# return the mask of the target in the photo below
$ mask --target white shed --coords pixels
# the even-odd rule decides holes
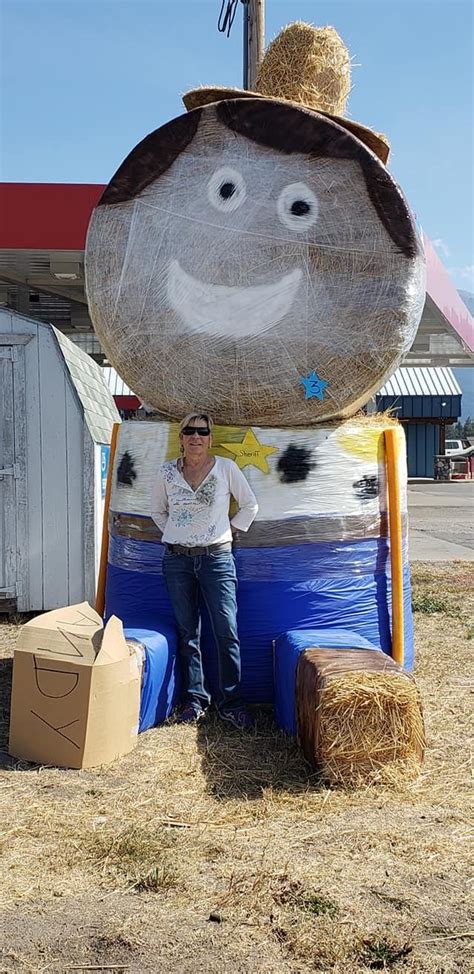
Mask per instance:
[[[105,480],[112,427],[120,418],[99,366],[52,325],[24,317],[7,309],[0,309],[0,611],[21,611],[44,610],[94,599],[99,560]]]

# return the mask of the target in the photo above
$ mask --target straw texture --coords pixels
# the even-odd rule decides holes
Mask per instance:
[[[331,123],[285,104],[260,100],[253,106],[244,99],[223,117],[218,105],[203,108],[194,136],[164,172],[161,160],[171,158],[179,141],[169,126],[137,147],[112,182],[118,192],[94,211],[87,238],[86,269],[89,310],[97,333],[109,360],[137,395],[169,418],[181,418],[196,401],[220,423],[283,427],[311,426],[331,418],[350,416],[384,383],[413,341],[424,304],[424,264],[407,206],[387,171],[357,143]],[[358,152],[368,157],[365,173]],[[129,199],[119,198],[126,182]],[[148,185],[142,188],[145,159]],[[313,374],[317,375],[316,392],[310,387]],[[340,158],[342,149],[356,157]],[[138,195],[130,184],[138,179]]]
[[[424,727],[420,697],[415,682],[392,660],[380,652],[311,649],[302,654],[297,673],[297,705],[299,738],[306,758],[331,782],[345,785],[358,784],[388,766],[397,774],[416,775],[423,757],[424,745]]]
[[[295,22],[283,29],[267,48],[257,78],[257,91],[267,96],[286,99],[314,109],[343,116],[346,111],[347,99],[351,89],[351,68],[349,52],[336,30],[332,27],[317,28],[302,22]]]
[[[390,146],[386,136],[346,117],[346,105],[351,86],[351,61],[349,53],[341,38],[333,27],[318,28],[304,22],[295,22],[284,28],[269,46],[260,65],[255,91],[219,86],[203,86],[190,90],[183,95],[183,101],[188,111],[222,100],[262,97],[274,100],[278,99],[322,113],[348,130],[372,150],[385,165],[388,159]]]

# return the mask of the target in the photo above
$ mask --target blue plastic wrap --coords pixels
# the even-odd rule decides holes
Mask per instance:
[[[280,548],[238,549],[236,555],[238,581],[238,620],[241,645],[243,694],[249,703],[272,703],[274,698],[273,681],[272,642],[280,635],[290,630],[347,630],[390,655],[391,648],[390,619],[390,579],[388,575],[388,546],[385,538],[370,538],[363,541],[306,544]],[[106,596],[107,617],[115,612],[129,626],[164,631],[174,627],[174,618],[163,578],[161,566],[163,547],[156,543],[111,536],[110,541]],[[207,616],[203,608],[202,650],[206,677],[212,694],[217,692],[217,656]],[[404,571],[405,665],[409,670],[413,665],[413,637],[409,572],[406,561]]]
[[[291,735],[297,735],[296,713],[296,675],[299,658],[302,652],[309,648],[361,649],[379,651],[377,647],[358,634],[344,629],[325,629],[319,628],[312,630],[292,630],[282,634],[275,641],[274,655],[275,719],[279,727]]]
[[[338,539],[287,545],[236,547],[234,551],[239,567],[239,579],[249,581],[262,579],[268,582],[289,581],[298,582],[320,577],[350,574],[357,576],[376,573],[385,573],[389,567],[389,551],[386,537],[368,537],[361,539],[342,540]],[[133,571],[161,574],[163,546],[155,541],[117,534],[112,524],[109,548],[109,563]],[[146,518],[135,518],[135,521],[146,523]],[[407,563],[406,544],[403,555]],[[276,526],[274,541],[278,536],[278,530]]]
[[[287,631],[349,631],[353,643],[359,638],[390,655],[391,649],[391,602],[384,430],[394,421],[356,418],[343,424],[307,429],[241,428],[213,427],[213,452],[229,457],[241,449],[245,437],[251,432],[253,448],[245,458],[245,473],[260,505],[258,515],[247,534],[241,533],[234,545],[238,580],[238,626],[241,643],[242,691],[249,703],[270,703],[274,700],[272,643]],[[129,626],[165,632],[176,627],[162,572],[162,548],[160,531],[150,515],[152,486],[161,463],[179,455],[178,426],[160,421],[149,423],[124,423],[120,429],[115,459],[109,525],[110,535],[106,599],[107,614],[116,613]],[[406,465],[403,430],[396,425],[403,541],[405,666],[409,669],[413,666],[413,640],[410,586],[406,540]],[[202,607],[202,646],[205,675],[211,694],[218,694],[217,655],[206,610]]]
[[[164,722],[171,713],[176,701],[178,684],[177,647],[176,630],[172,627],[163,627],[161,632],[141,628],[125,627],[124,634],[126,639],[135,640],[142,644],[145,650],[144,666],[142,680],[140,713],[139,718],[139,733]]]

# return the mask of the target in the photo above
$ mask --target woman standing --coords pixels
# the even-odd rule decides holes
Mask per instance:
[[[258,505],[246,479],[234,461],[210,455],[209,451],[212,443],[212,421],[206,413],[191,412],[180,423],[181,458],[164,463],[160,469],[152,492],[151,516],[162,532],[164,548],[163,571],[179,632],[180,655],[185,698],[185,702],[178,719],[181,723],[195,721],[203,716],[210,702],[204,679],[200,646],[201,625],[199,599],[201,594],[208,610],[218,652],[220,696],[219,711],[221,717],[239,728],[250,728],[253,722],[243,705],[240,689],[241,674],[240,647],[237,629],[236,572],[232,549],[232,534],[237,531],[247,531],[256,516]],[[229,521],[229,505],[231,496],[236,499],[240,509]]]

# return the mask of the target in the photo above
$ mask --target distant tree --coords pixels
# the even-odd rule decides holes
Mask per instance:
[[[469,415],[464,423],[458,420],[456,423],[447,425],[445,429],[445,434],[447,439],[462,439],[474,436],[474,421]]]

